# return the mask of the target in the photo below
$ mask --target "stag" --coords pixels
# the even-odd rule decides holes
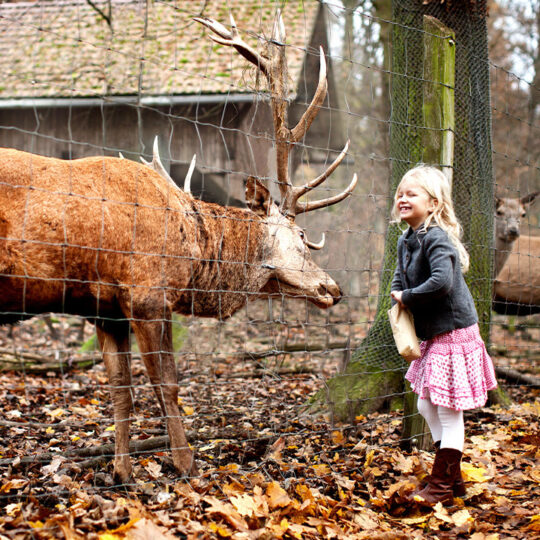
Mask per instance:
[[[529,207],[535,200],[540,193],[536,191],[520,198],[508,198],[496,197],[495,202],[495,225],[494,229],[495,239],[494,275],[497,276],[502,269],[511,253],[514,244],[516,240],[520,235],[521,220],[525,217]]]
[[[108,377],[114,409],[115,435],[114,477],[126,483],[133,474],[129,457],[129,428],[132,409],[130,361],[130,329],[134,333],[148,375],[167,424],[173,463],[181,475],[197,474],[193,451],[189,449],[178,406],[178,378],[173,354],[171,322],[172,312],[195,316],[229,318],[250,299],[278,295],[306,299],[321,308],[329,308],[340,300],[342,293],[335,281],[312,260],[309,250],[323,247],[308,241],[304,232],[295,222],[295,215],[338,203],[350,195],[357,182],[356,174],[346,190],[322,200],[303,201],[299,199],[327,179],[345,157],[348,145],[322,175],[301,186],[293,186],[287,171],[289,148],[303,138],[326,96],[326,67],[322,49],[320,76],[315,96],[299,123],[292,129],[287,128],[286,67],[282,21],[273,40],[271,59],[264,58],[242,41],[233,22],[231,30],[210,19],[197,19],[216,33],[215,41],[232,46],[257,67],[269,81],[277,152],[277,179],[282,197],[279,205],[273,201],[266,186],[251,175],[246,182],[246,209],[220,206],[195,199],[191,194],[176,187],[157,163],[149,166],[120,158],[100,156],[68,161],[44,157],[12,149],[0,149],[0,323],[10,323],[42,313],[59,312],[84,316],[94,322]]]

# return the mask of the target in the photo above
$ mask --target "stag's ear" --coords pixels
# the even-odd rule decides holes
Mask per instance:
[[[520,202],[525,205],[529,205],[533,203],[538,196],[540,195],[540,191],[538,191],[529,194],[521,198]]]
[[[269,191],[259,180],[252,176],[247,177],[245,193],[247,206],[254,212],[264,215],[268,215],[269,213],[270,206],[272,202]]]

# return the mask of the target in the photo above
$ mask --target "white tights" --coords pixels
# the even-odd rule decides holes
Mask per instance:
[[[430,429],[432,436],[434,442],[441,441],[441,448],[451,448],[456,449],[462,452],[464,445],[464,426],[463,411],[435,405],[431,401],[429,397],[426,399],[418,399],[418,411],[425,419]]]

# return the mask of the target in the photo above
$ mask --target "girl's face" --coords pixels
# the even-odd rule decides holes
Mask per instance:
[[[396,199],[396,206],[402,220],[412,227],[415,230],[424,223],[429,214],[433,212],[436,202],[412,177],[402,182],[398,189]]]

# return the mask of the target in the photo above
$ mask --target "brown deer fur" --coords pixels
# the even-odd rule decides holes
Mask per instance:
[[[168,424],[174,464],[181,473],[195,472],[193,458],[185,437],[177,404],[177,376],[173,357],[170,319],[173,311],[185,314],[223,318],[232,315],[250,298],[263,294],[279,293],[305,297],[320,307],[328,307],[339,301],[341,293],[336,283],[312,261],[298,226],[280,213],[263,186],[250,177],[245,194],[252,210],[224,207],[197,200],[175,188],[150,168],[127,160],[105,157],[66,161],[43,157],[11,149],[0,149],[0,296],[1,322],[5,323],[51,311],[82,315],[95,319],[98,335],[110,381],[115,410],[116,436],[115,475],[125,482],[131,473],[128,451],[128,427],[131,408],[129,356],[129,327],[133,328],[145,365]]]
[[[494,282],[494,299],[493,306],[495,311],[502,314],[515,315],[527,315],[540,312],[540,237],[530,236],[521,236],[514,244],[513,249],[503,267]]]

